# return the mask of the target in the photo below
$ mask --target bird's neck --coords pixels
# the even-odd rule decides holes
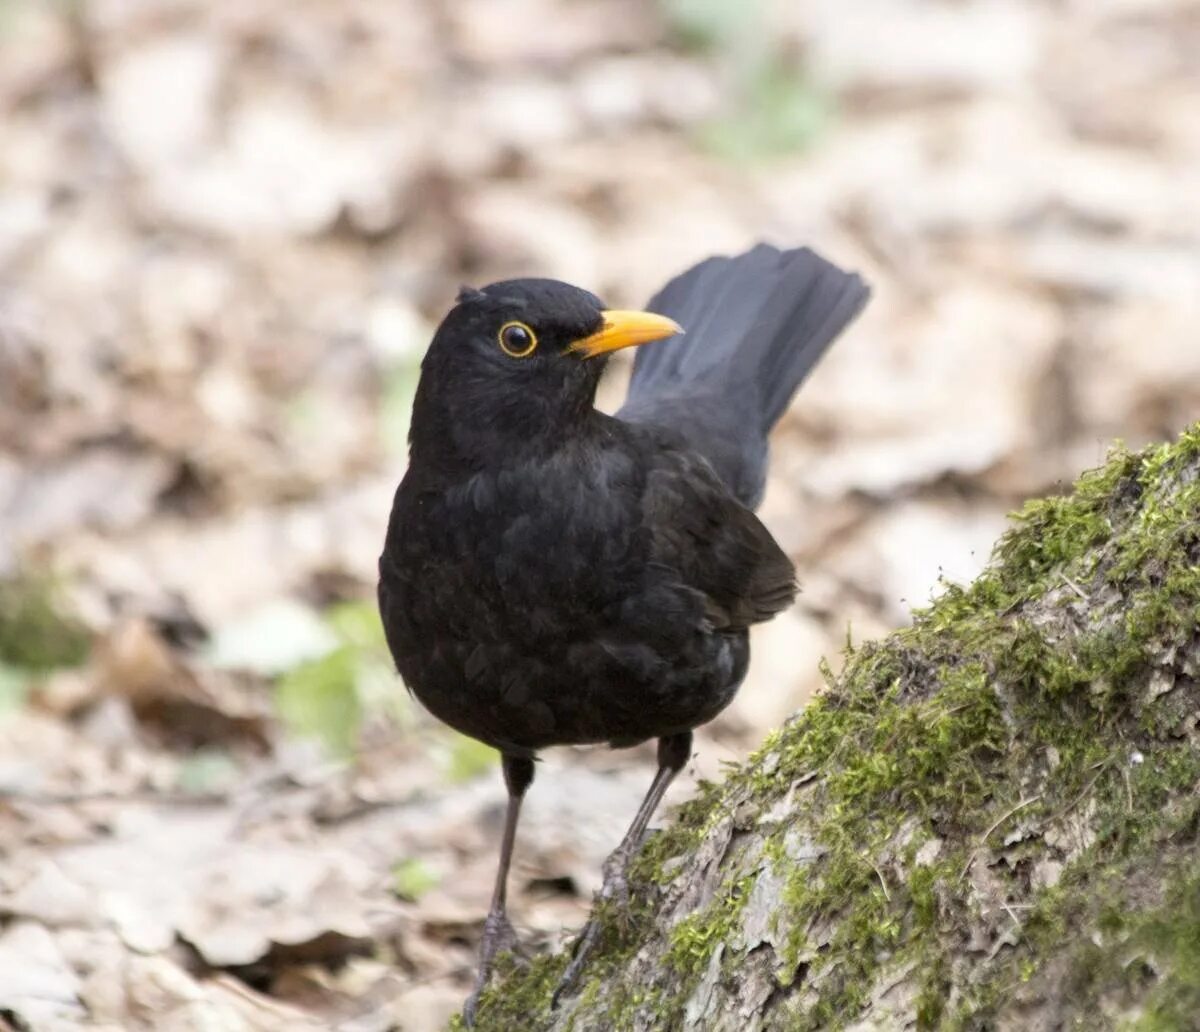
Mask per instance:
[[[485,471],[543,459],[569,443],[597,432],[602,416],[595,410],[592,397],[496,392],[485,385],[476,393],[460,384],[453,392],[417,391],[410,432],[410,466],[440,479],[453,480]]]

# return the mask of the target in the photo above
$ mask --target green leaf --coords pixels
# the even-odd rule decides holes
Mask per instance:
[[[278,599],[217,630],[207,650],[208,660],[216,667],[248,670],[267,675],[277,674],[322,657],[339,647],[339,636],[320,615],[307,606],[290,599]]]
[[[220,749],[202,749],[197,751],[183,761],[178,770],[176,780],[177,787],[182,792],[203,795],[217,792],[234,786],[240,775],[239,767],[230,755]]]
[[[495,767],[499,759],[499,755],[495,749],[469,737],[456,733],[451,733],[444,764],[445,777],[452,783],[460,783],[470,780]]]
[[[440,873],[418,858],[408,858],[395,864],[392,869],[392,887],[396,895],[404,899],[415,902],[440,883],[443,878]]]
[[[383,716],[398,728],[408,728],[412,726],[415,714],[414,701],[402,684],[389,654],[367,653],[360,656],[356,682],[357,695],[366,714]]]
[[[329,626],[342,643],[363,650],[386,651],[386,642],[379,612],[376,602],[363,600],[337,604],[326,612],[325,617]]]
[[[670,28],[685,47],[697,50],[722,50],[739,45],[739,41],[759,30],[762,19],[762,0],[659,0]]]
[[[332,643],[333,649],[283,672],[277,681],[275,693],[277,713],[293,734],[320,739],[331,753],[338,756],[352,755],[363,720],[369,716],[383,716],[399,725],[411,719],[412,704],[396,675],[375,601],[360,600],[333,605],[321,616],[319,624],[322,635]]]
[[[770,60],[756,67],[750,74],[740,97],[730,115],[710,123],[703,131],[700,138],[708,148],[730,160],[747,162],[800,150],[810,145],[826,129],[832,117],[832,105],[828,96],[816,88],[806,76],[779,60]]]
[[[282,675],[275,686],[275,705],[281,719],[292,732],[300,736],[319,739],[331,754],[338,757],[352,756],[363,714],[357,688],[358,660],[354,648],[343,646],[320,659],[306,663]]]
[[[27,671],[0,662],[0,715],[18,709],[23,706],[28,696],[30,676]]]

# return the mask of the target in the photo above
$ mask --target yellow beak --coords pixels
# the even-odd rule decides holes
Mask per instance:
[[[603,325],[599,331],[572,343],[566,350],[590,358],[606,353],[683,333],[683,328],[672,319],[657,314],[641,311],[619,310],[606,310],[602,313]]]

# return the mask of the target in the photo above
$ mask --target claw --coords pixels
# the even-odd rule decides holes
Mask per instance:
[[[618,858],[616,852],[606,860],[602,869],[604,878],[599,897],[600,902],[609,904],[616,910],[616,918],[623,933],[628,931],[631,921],[632,908],[630,887],[627,875],[627,871],[631,861],[629,857]]]
[[[463,1017],[468,1028],[473,1028],[480,999],[490,980],[494,970],[496,957],[501,950],[519,952],[519,941],[511,923],[504,911],[492,911],[486,917],[481,941],[479,969],[473,989],[464,1006]]]
[[[600,922],[594,913],[603,904],[610,904],[616,911],[616,920],[622,935],[630,930],[632,911],[630,889],[627,873],[635,850],[619,848],[605,860],[602,868],[603,876],[602,887],[596,898],[593,913],[582,931],[574,949],[571,961],[558,982],[551,996],[551,1009],[556,1008],[560,1000],[575,984],[599,938],[600,932]]]
[[[561,998],[573,988],[599,936],[599,922],[594,918],[590,918],[577,941],[572,959],[554,989],[551,997],[550,1006],[552,1010],[557,1008]]]

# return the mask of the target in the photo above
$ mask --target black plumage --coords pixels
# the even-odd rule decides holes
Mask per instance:
[[[751,509],[761,496],[767,463],[767,435],[806,374],[868,299],[867,286],[806,249],[782,252],[763,244],[742,256],[709,259],[670,282],[647,306],[659,315],[606,311],[594,294],[552,280],[511,280],[464,293],[438,329],[423,363],[412,419],[410,464],[395,499],[380,567],[379,601],[388,642],[405,684],[440,720],[501,750],[511,805],[497,889],[484,940],[480,985],[490,972],[492,955],[512,934],[504,914],[504,883],[520,799],[532,776],[536,750],[558,744],[607,743],[620,747],[658,737],[662,770],[605,876],[621,893],[621,875],[666,785],[688,756],[691,731],[728,705],[745,674],[749,657],[748,628],[789,606],[796,589],[792,564]],[[660,342],[639,349],[627,402],[614,418],[592,406],[607,351],[656,338]],[[579,969],[595,931],[588,928],[567,980]]]

